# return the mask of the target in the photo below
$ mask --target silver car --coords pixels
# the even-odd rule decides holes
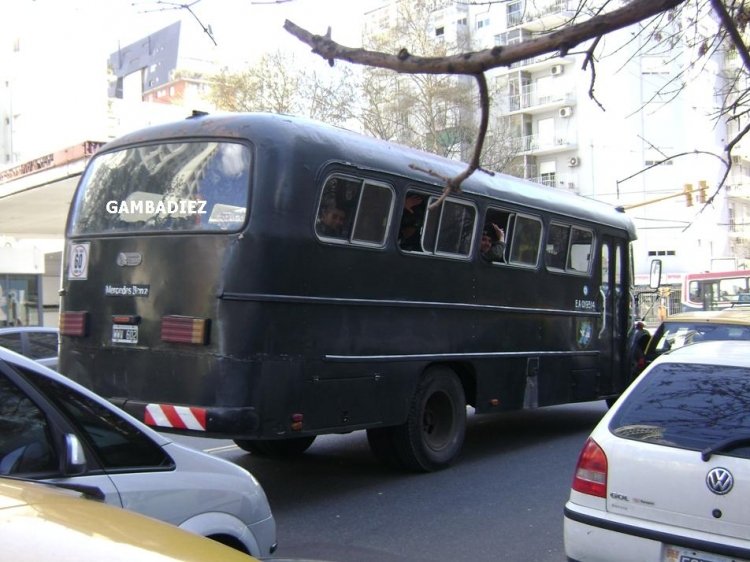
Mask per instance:
[[[184,529],[216,540],[257,557],[267,557],[276,549],[276,526],[264,490],[249,472],[227,461],[181,445],[154,431],[92,392],[32,360],[0,347],[0,474],[61,483],[102,499],[107,503],[126,508],[176,525]]]

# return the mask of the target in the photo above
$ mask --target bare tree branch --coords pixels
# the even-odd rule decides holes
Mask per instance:
[[[596,79],[596,73],[594,52],[601,40],[601,36],[598,36],[592,43],[585,55],[584,62],[581,69],[585,70],[590,64],[591,74],[591,79],[588,93],[590,99],[596,103],[604,112],[606,110],[596,97],[594,92]]]
[[[481,152],[489,121],[489,96],[484,73],[488,70],[557,51],[562,57],[579,44],[654,16],[680,5],[687,0],[633,0],[625,6],[604,14],[600,13],[581,23],[577,23],[546,34],[534,39],[507,46],[497,46],[491,49],[449,56],[429,57],[413,55],[403,48],[396,55],[340,45],[332,40],[330,26],[325,36],[313,34],[287,19],[284,24],[284,29],[312,48],[313,52],[326,59],[332,66],[335,60],[343,60],[351,63],[392,70],[399,73],[422,74],[450,74],[474,76],[478,82],[482,107],[481,123],[472,160],[467,169],[457,176],[446,180],[446,187],[439,203],[451,192],[460,190],[460,184],[479,168]]]
[[[484,73],[480,73],[475,76],[477,81],[480,95],[481,116],[479,129],[476,139],[472,157],[468,167],[460,174],[452,178],[447,178],[438,174],[431,170],[425,170],[421,169],[416,166],[412,166],[413,169],[418,169],[440,179],[446,180],[446,186],[440,198],[431,205],[430,209],[438,207],[445,199],[449,193],[460,191],[460,186],[463,181],[480,168],[480,160],[489,122],[490,104],[488,87]]]
[[[215,45],[217,44],[210,25],[204,25],[202,21],[192,9],[194,5],[199,3],[202,0],[193,0],[193,2],[187,3],[173,2],[166,0],[159,0],[156,2],[158,5],[169,6],[158,10],[146,10],[149,11],[186,10],[192,16]]]
[[[712,8],[719,18],[723,26],[732,40],[742,58],[745,68],[750,68],[750,56],[738,29],[737,28],[723,3],[719,0],[711,0]]]
[[[315,35],[286,19],[284,29],[312,48],[312,51],[328,61],[341,60],[356,64],[385,68],[402,73],[420,74],[424,73],[477,75],[488,70],[556,51],[564,54],[581,43],[652,17],[683,4],[687,0],[632,0],[626,6],[524,42],[485,50],[441,57],[426,57],[414,55],[403,49],[396,55],[343,46],[333,41],[327,36]]]

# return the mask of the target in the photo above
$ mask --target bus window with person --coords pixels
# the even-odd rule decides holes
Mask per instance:
[[[60,370],[159,430],[233,439],[241,448],[259,455],[280,456],[302,453],[321,434],[365,430],[374,455],[388,463],[419,472],[445,468],[459,455],[465,437],[467,404],[480,414],[600,399],[618,395],[629,382],[626,352],[632,271],[627,259],[635,232],[629,217],[607,205],[501,174],[475,173],[462,184],[462,191],[441,199],[443,187],[434,175],[449,177],[461,172],[464,164],[304,119],[267,113],[196,117],[135,132],[107,144],[90,161],[73,199],[68,221],[61,306]],[[502,229],[504,247],[495,261],[482,258],[481,236]]]

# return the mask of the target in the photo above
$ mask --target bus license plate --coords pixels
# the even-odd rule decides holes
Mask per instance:
[[[138,342],[138,325],[126,325],[114,324],[112,334],[112,343],[137,344]]]

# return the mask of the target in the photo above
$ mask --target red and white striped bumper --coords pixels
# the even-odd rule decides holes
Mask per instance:
[[[144,417],[144,421],[147,425],[168,428],[198,431],[206,431],[206,409],[202,408],[170,405],[168,404],[147,404],[145,410]]]

